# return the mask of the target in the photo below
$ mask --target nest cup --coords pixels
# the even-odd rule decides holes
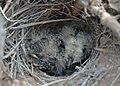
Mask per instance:
[[[84,31],[83,31],[84,29],[79,25],[75,24],[75,22],[67,23],[68,24],[65,24],[61,27],[59,27],[59,24],[54,25],[54,26],[49,25],[41,27],[35,27],[35,29],[32,29],[26,38],[27,38],[25,41],[25,48],[27,52],[27,56],[26,61],[30,68],[31,70],[31,65],[33,65],[34,70],[40,73],[40,71],[42,71],[52,76],[59,76],[70,75],[76,71],[77,71],[76,67],[79,66],[85,62],[90,56],[92,49],[93,45],[92,33]],[[82,26],[84,24],[83,22]]]
[[[95,38],[96,34],[94,25],[89,19],[85,21],[81,16],[74,17],[72,16],[68,16],[68,10],[65,8],[64,10],[64,5],[60,4],[46,5],[47,4],[39,5],[31,5],[32,3],[30,4],[26,2],[26,5],[23,0],[20,5],[16,4],[13,10],[14,12],[18,12],[22,9],[23,13],[17,14],[13,16],[12,17],[17,20],[21,20],[22,21],[12,22],[7,22],[5,27],[9,27],[7,31],[7,36],[5,42],[5,53],[3,54],[7,55],[12,48],[13,50],[13,46],[15,46],[14,52],[8,58],[4,60],[4,63],[7,68],[7,71],[11,78],[15,78],[16,74],[22,72],[26,74],[30,74],[34,73],[40,77],[42,76],[47,77],[43,75],[43,73],[49,76],[56,76],[54,77],[63,76],[70,76],[70,75],[79,71],[79,67],[82,67],[86,64],[84,64],[87,60],[91,58],[91,53],[93,50],[94,45],[95,47]],[[11,16],[11,9],[7,12],[10,13],[6,16]],[[67,5],[69,8],[71,3],[67,3]],[[42,2],[37,2],[39,3],[35,3],[35,4],[39,4]],[[50,7],[54,8],[53,9],[49,10]],[[39,22],[41,24],[35,24],[36,22],[38,23]],[[76,22],[76,19],[80,19],[78,20]],[[23,8],[25,8],[26,12]],[[53,21],[56,20],[58,21]]]
[[[94,39],[94,31],[88,27],[83,21],[77,22],[73,20],[74,21],[68,22],[63,22],[47,24],[41,26],[41,25],[34,26],[31,28],[30,28],[26,29],[27,32],[29,30],[29,32],[21,44],[20,49],[21,50],[16,52],[22,53],[21,54],[19,59],[23,58],[22,59],[24,64],[25,63],[27,65],[30,70],[32,70],[38,74],[38,75],[42,73],[40,72],[43,72],[48,75],[57,77],[60,76],[69,76],[74,73],[78,71],[80,66],[84,66],[83,63],[87,61],[87,60],[91,58],[91,53],[93,49]],[[5,58],[5,63],[8,62],[12,61],[10,60],[12,59],[8,58],[6,60]],[[9,40],[12,40],[10,39],[8,40],[6,40],[7,45],[10,45]],[[22,30],[17,30],[20,31]],[[16,33],[18,33],[17,31]],[[63,26],[60,26],[61,25]],[[19,36],[18,37],[19,39]],[[17,57],[16,58],[17,60]],[[19,71],[19,68],[18,69]]]

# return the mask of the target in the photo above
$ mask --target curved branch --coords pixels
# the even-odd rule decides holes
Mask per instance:
[[[102,0],[85,0],[87,1],[81,0],[76,0],[77,4],[82,4],[85,9],[87,7],[90,12],[94,15],[98,16],[100,18],[102,25],[103,25],[109,28],[114,32],[118,34],[119,38],[120,36],[120,25],[118,21],[117,22],[117,17],[113,16],[106,12],[106,11],[101,1]],[[82,3],[83,2],[85,3]]]
[[[91,12],[98,16],[100,18],[102,25],[106,26],[107,27],[113,31],[113,32],[117,33],[117,34],[120,38],[120,23],[117,21],[118,17],[110,15],[111,14],[107,13],[103,6],[97,7],[99,6],[91,6]]]

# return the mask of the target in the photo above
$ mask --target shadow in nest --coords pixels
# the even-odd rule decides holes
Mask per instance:
[[[41,27],[37,27],[31,31],[27,37],[25,47],[26,47],[27,55],[26,61],[30,68],[31,69],[32,67],[35,71],[39,72],[42,71],[52,76],[65,76],[70,75],[76,71],[77,71],[77,66],[81,66],[88,58],[90,58],[91,53],[93,45],[94,39],[93,32],[95,31],[92,31],[87,27],[85,23],[81,22],[77,22],[73,21],[74,22],[68,22],[65,24],[61,23],[52,25],[53,24],[48,25],[44,25]],[[61,25],[63,26],[60,26]]]

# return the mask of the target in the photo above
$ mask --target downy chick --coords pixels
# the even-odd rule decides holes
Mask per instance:
[[[65,47],[65,57],[68,58],[73,58],[73,61],[70,63],[68,64],[70,65],[77,62],[80,62],[81,58],[83,55],[83,50],[85,42],[85,37],[83,33],[82,32],[78,33],[75,37],[75,30],[72,29],[74,28],[67,27],[64,29],[64,33]]]

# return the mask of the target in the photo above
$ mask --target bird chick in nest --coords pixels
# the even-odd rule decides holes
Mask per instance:
[[[73,64],[77,62],[80,62],[83,55],[83,52],[84,46],[86,42],[85,37],[83,33],[83,32],[76,33],[78,34],[75,36],[75,30],[72,29],[74,28],[66,27],[64,29],[64,34],[65,48],[65,57],[67,58],[72,57],[73,59],[73,60],[69,65],[69,67],[72,63]]]
[[[35,40],[37,40],[37,42],[34,42],[32,48],[31,46],[31,50],[35,51],[34,52],[34,53],[38,53],[39,54],[38,57],[40,56],[43,58],[39,58],[39,63],[38,61],[40,69],[46,71],[50,71],[55,75],[63,75],[66,69],[70,67],[69,66],[77,62],[80,62],[82,58],[83,54],[84,44],[86,43],[85,41],[85,37],[83,33],[84,32],[77,32],[79,33],[75,34],[75,29],[69,26],[64,26],[66,27],[61,28],[59,32],[59,33],[56,34],[55,32],[58,31],[56,28],[54,33],[54,29],[52,33],[51,30],[47,30],[49,31],[51,31],[47,33],[46,31],[41,31],[39,32],[43,35],[39,35],[41,36]],[[45,64],[47,65],[45,69]],[[50,65],[47,64],[51,63],[50,64]],[[41,51],[40,49],[41,47]],[[52,72],[53,71],[55,72]]]
[[[58,44],[54,43],[54,46],[56,46],[57,50],[56,48],[57,53],[56,51],[56,57],[55,57],[57,62],[56,63],[56,70],[57,74],[56,72],[57,75],[61,75],[65,73],[65,70],[69,68],[71,64],[72,65],[73,64],[81,61],[83,55],[83,51],[85,42],[85,37],[83,33],[84,32],[77,33],[76,37],[75,35],[75,31],[74,28],[66,26],[64,27],[63,27],[61,32],[62,36],[58,35],[60,36],[56,38],[57,39],[53,41],[56,42],[54,41],[59,42]],[[58,40],[59,37],[61,40]],[[51,48],[55,48],[56,47],[51,47]],[[49,50],[48,48],[47,50]]]

